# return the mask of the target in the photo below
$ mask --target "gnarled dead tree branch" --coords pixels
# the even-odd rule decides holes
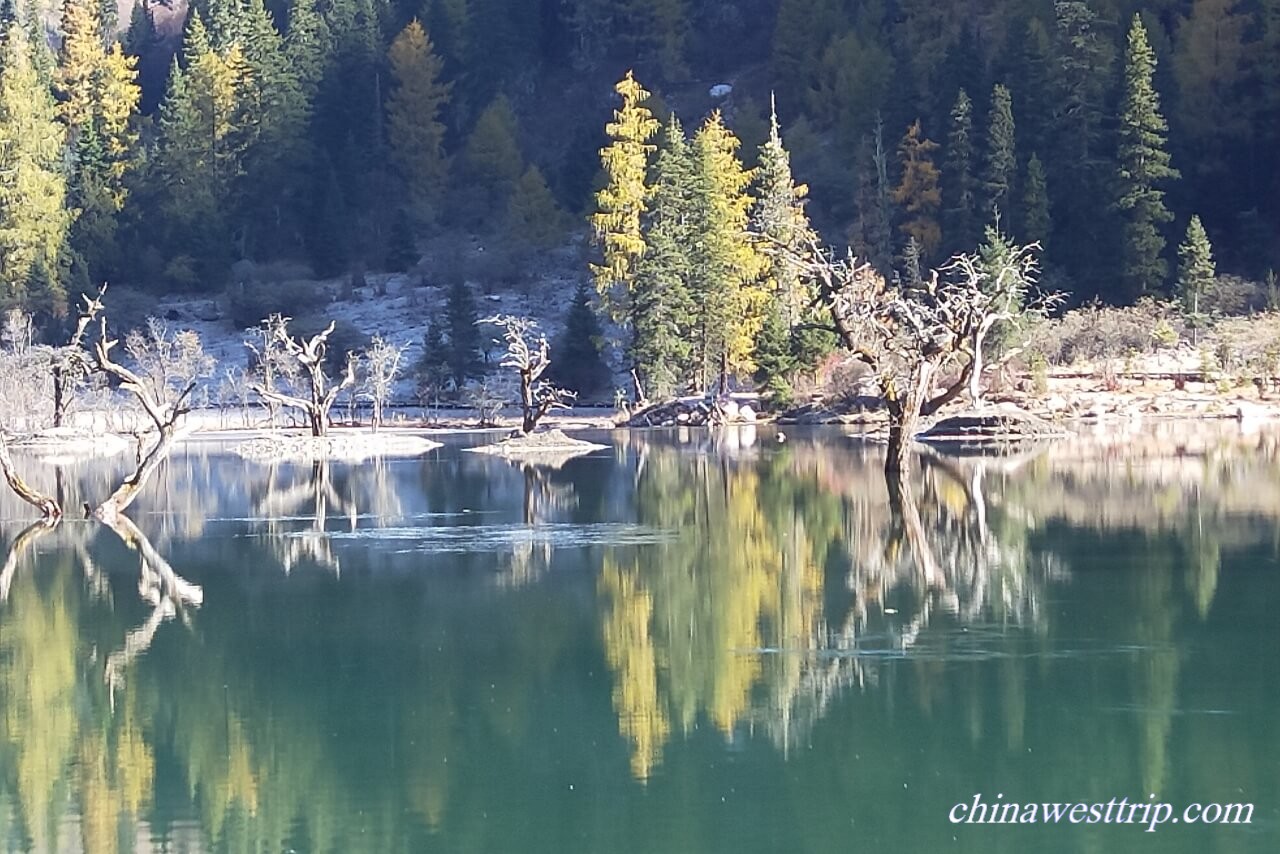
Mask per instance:
[[[1008,247],[1009,251],[993,261],[963,254],[916,286],[891,286],[869,265],[848,254],[839,258],[812,236],[800,251],[766,240],[765,250],[785,255],[814,291],[813,305],[825,309],[843,348],[873,371],[890,417],[886,472],[899,473],[908,467],[910,444],[922,416],[929,416],[980,381],[981,351],[985,338],[995,324],[1012,316],[1015,310],[1023,310],[1035,274],[1034,247]],[[940,389],[937,383],[946,371],[954,370]]]
[[[119,381],[120,387],[133,395],[151,419],[156,429],[156,440],[145,453],[140,453],[138,465],[133,473],[123,481],[111,496],[92,510],[92,515],[109,526],[135,499],[146,481],[165,458],[177,437],[177,428],[180,420],[190,409],[186,404],[198,381],[196,377],[190,377],[171,400],[165,400],[162,391],[130,369],[114,361],[110,354],[119,341],[108,337],[105,318],[101,322],[101,334],[95,346],[95,357],[98,369]]]
[[[55,520],[61,517],[63,511],[57,500],[43,494],[26,483],[18,473],[11,457],[6,438],[0,432],[0,468],[6,481],[15,494],[40,510],[46,520]]]
[[[288,355],[305,373],[308,381],[309,399],[284,393],[263,383],[255,383],[251,387],[260,397],[269,402],[302,410],[306,416],[313,436],[320,437],[327,433],[329,413],[340,392],[355,384],[356,355],[348,352],[344,373],[337,383],[331,383],[325,371],[328,341],[336,326],[336,322],[331,322],[324,330],[308,339],[295,338],[288,333],[290,318],[274,315],[266,321],[267,339],[266,350]],[[268,358],[266,353],[258,353],[260,359]]]
[[[538,330],[537,322],[529,318],[506,315],[497,315],[478,322],[495,325],[503,330],[503,339],[507,348],[501,366],[515,369],[519,377],[522,412],[521,432],[527,434],[533,431],[541,420],[554,408],[568,408],[576,398],[576,393],[562,389],[540,379],[550,365],[550,346],[545,335]]]
[[[76,385],[89,375],[93,367],[83,346],[86,332],[103,308],[102,301],[108,286],[104,283],[93,298],[88,295],[81,296],[83,303],[73,331],[66,344],[52,350],[51,369],[53,384],[53,402],[54,406],[53,423],[55,427],[63,427]]]

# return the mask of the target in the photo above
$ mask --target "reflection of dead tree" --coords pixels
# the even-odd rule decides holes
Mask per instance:
[[[330,411],[339,394],[355,382],[356,357],[351,353],[347,353],[346,366],[342,379],[332,385],[325,371],[329,337],[336,327],[336,322],[331,322],[324,330],[308,339],[295,338],[288,333],[290,319],[277,314],[267,320],[267,349],[288,355],[307,375],[309,388],[309,399],[286,394],[263,383],[256,383],[251,386],[260,397],[269,402],[301,410],[307,418],[313,437],[326,436]],[[267,359],[266,353],[259,353],[260,362]]]
[[[187,607],[199,607],[203,602],[203,589],[181,577],[155,549],[148,539],[127,516],[116,514],[108,520],[101,520],[116,533],[127,546],[138,552],[140,560],[138,589],[140,597],[153,607],[145,623],[128,633],[122,647],[108,655],[103,676],[112,692],[123,684],[124,672],[135,659],[149,648],[160,625],[176,616],[185,617]]]
[[[178,421],[191,409],[186,403],[203,372],[203,368],[182,376],[182,384],[173,395],[168,394],[169,384],[152,376],[146,379],[112,360],[109,352],[118,344],[117,340],[108,338],[104,318],[100,338],[95,347],[95,355],[99,369],[118,380],[122,388],[133,394],[151,419],[157,431],[155,442],[146,453],[140,452],[137,468],[116,490],[111,496],[91,511],[94,516],[108,525],[132,503],[149,477],[166,457],[177,436]],[[199,351],[199,343],[197,339],[184,341],[183,348]],[[194,360],[201,365],[207,364],[202,353]]]
[[[0,571],[0,603],[6,601],[13,578],[22,557],[36,540],[52,531],[58,524],[57,518],[46,518],[32,524],[19,533],[10,547],[3,567]]]
[[[333,552],[327,530],[327,522],[331,506],[347,518],[354,531],[358,510],[355,501],[343,498],[332,483],[330,463],[326,459],[314,462],[310,479],[279,490],[276,485],[278,467],[272,463],[268,477],[266,494],[255,502],[254,514],[266,518],[268,532],[277,546],[278,557],[286,574],[304,560],[332,570],[336,575],[340,573],[340,561]],[[291,534],[283,530],[280,523],[283,517],[300,515],[304,507],[310,506],[312,519],[309,530]]]
[[[535,544],[534,530],[540,525],[551,520],[555,511],[568,509],[577,505],[577,493],[572,483],[553,483],[550,474],[560,466],[553,461],[548,464],[512,461],[523,474],[522,519],[527,528],[528,538],[516,544],[512,554],[510,567],[502,578],[502,583],[511,586],[519,586],[533,581],[550,566],[553,548],[550,538]]]

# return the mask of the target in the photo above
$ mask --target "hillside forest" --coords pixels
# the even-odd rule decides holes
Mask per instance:
[[[571,252],[597,285],[590,306],[625,331],[626,359],[660,392],[754,375],[761,382],[815,360],[833,344],[807,322],[806,282],[774,247],[848,247],[889,281],[912,282],[959,251],[994,256],[1037,243],[1042,281],[1074,303],[1182,296],[1222,273],[1274,286],[1280,181],[1280,0],[738,0],[0,0],[0,308],[21,307],[53,329],[78,297],[105,281],[159,295],[255,295],[265,304],[285,276],[330,280],[392,270],[441,279],[438,247],[480,241],[491,250],[487,274],[505,284],[530,275],[548,254]]]

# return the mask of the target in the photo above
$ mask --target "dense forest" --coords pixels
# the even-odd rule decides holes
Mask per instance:
[[[234,0],[65,0],[0,0],[0,298],[51,317],[100,280],[166,293],[216,293],[247,286],[242,264],[302,263],[318,278],[413,267],[426,241],[444,235],[481,235],[514,266],[587,232],[606,310],[612,285],[637,273],[616,257],[618,187],[627,141],[618,135],[619,99],[644,95],[642,125],[632,129],[643,187],[641,237],[682,265],[724,264],[730,278],[769,274],[731,243],[739,226],[794,209],[833,247],[849,245],[888,277],[911,276],[981,242],[988,225],[1019,243],[1040,242],[1046,279],[1075,298],[1121,303],[1173,291],[1179,244],[1197,214],[1222,271],[1261,281],[1277,263],[1275,234],[1280,213],[1280,0],[968,0],[947,4],[917,0]],[[689,258],[685,216],[663,223],[654,198],[719,181],[703,198],[716,258]],[[703,387],[762,331],[690,356]],[[742,304],[692,305],[706,324],[741,314]],[[790,203],[765,212],[768,180]],[[698,129],[687,140],[676,116]]]

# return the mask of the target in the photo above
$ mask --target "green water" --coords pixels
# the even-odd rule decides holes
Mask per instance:
[[[1272,852],[1280,849],[1280,437],[1226,427],[1076,441],[1021,460],[924,460],[893,513],[874,451],[835,431],[748,435],[600,434],[611,449],[555,465],[523,466],[458,450],[466,436],[421,459],[321,466],[248,464],[214,444],[181,447],[129,514],[165,568],[140,559],[144,544],[83,520],[20,534],[31,515],[8,494],[0,498],[0,532],[11,556],[0,579],[0,831],[4,851],[363,852]],[[948,812],[975,796],[1021,802],[1149,801],[1254,803],[1251,824],[1227,825],[953,825]],[[59,466],[20,458],[31,479],[75,506],[104,494],[127,460]]]

